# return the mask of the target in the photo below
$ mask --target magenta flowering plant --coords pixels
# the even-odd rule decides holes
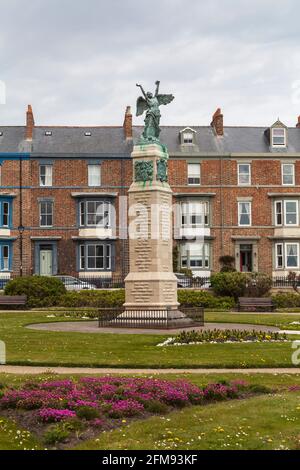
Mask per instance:
[[[108,412],[109,416],[112,418],[132,417],[135,416],[142,414],[144,410],[144,406],[140,403],[136,401],[131,399],[126,399],[128,400],[121,400],[114,402],[111,403],[111,406]]]
[[[37,416],[38,416],[38,420],[43,422],[46,423],[52,423],[70,419],[75,418],[76,414],[75,412],[68,410],[62,410],[47,408],[43,408],[38,411]]]

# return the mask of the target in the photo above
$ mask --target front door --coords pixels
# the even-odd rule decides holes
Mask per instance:
[[[41,250],[40,253],[40,275],[43,276],[52,276],[53,272],[53,254],[52,250]]]
[[[252,272],[253,270],[253,254],[252,245],[241,245],[240,248],[240,268],[241,272]]]

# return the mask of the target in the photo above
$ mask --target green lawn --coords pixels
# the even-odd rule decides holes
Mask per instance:
[[[38,440],[38,438],[33,436],[29,431],[22,429],[12,422],[0,417],[0,450],[40,450],[42,447]]]
[[[244,401],[225,402],[211,405],[204,407],[196,406],[176,412],[164,417],[153,417],[142,422],[137,421],[120,429],[104,433],[95,440],[79,445],[76,449],[103,450],[187,450],[254,450],[293,449],[300,448],[300,399],[299,394],[291,393],[279,393],[275,395],[255,397]]]
[[[157,450],[176,450],[227,449],[300,449],[300,393],[287,392],[286,388],[291,385],[300,384],[300,373],[294,376],[286,374],[263,375],[247,375],[246,380],[251,383],[260,384],[272,387],[274,391],[274,395],[264,395],[244,400],[236,400],[204,406],[195,406],[174,412],[168,415],[151,417],[145,420],[135,421],[111,432],[102,433],[94,440],[78,444],[75,449],[82,450],[132,450],[136,449]],[[14,450],[26,448],[43,448],[42,444],[36,436],[24,434],[20,435],[18,431],[22,431],[17,426],[2,419],[0,414],[0,450]],[[240,377],[238,374],[192,375],[186,374],[185,378],[198,385],[203,385],[223,379],[231,380]],[[16,376],[5,374],[0,374],[0,384],[17,386],[33,377]],[[160,375],[159,378],[175,379],[179,377],[175,375]],[[39,379],[44,380],[56,377],[49,374],[44,374]]]
[[[242,313],[214,312],[206,312],[205,317],[207,322],[215,322],[236,323],[255,324],[259,324],[278,327],[282,329],[289,330],[300,330],[300,315],[288,315],[285,313],[261,314]],[[299,325],[292,323],[299,322]]]
[[[25,324],[54,321],[46,317],[48,313],[30,312],[8,312],[0,314],[0,339],[6,343],[8,363],[17,365],[80,366],[148,368],[186,368],[209,367],[224,368],[244,367],[292,367],[291,359],[292,351],[290,343],[207,344],[195,346],[159,348],[155,346],[169,336],[147,335],[133,335],[89,334],[58,332],[47,332],[30,330],[25,328]],[[252,315],[254,323],[274,324],[280,320],[285,326],[287,322],[300,320],[300,316],[287,317],[287,315],[258,316]],[[215,313],[210,313],[206,315],[208,321],[227,321],[249,322],[250,315]]]

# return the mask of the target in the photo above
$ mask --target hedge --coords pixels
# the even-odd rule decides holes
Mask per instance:
[[[31,277],[20,277],[13,280],[8,283],[5,288],[5,295],[12,296],[23,295],[27,295],[27,307],[31,308],[40,307],[50,307],[59,305],[60,299],[66,292],[65,286],[59,278],[49,277],[33,276]]]
[[[93,291],[67,292],[60,300],[60,306],[63,307],[73,308],[88,307],[109,308],[114,307],[122,307],[125,302],[125,290],[123,289],[113,291]],[[212,294],[206,291],[188,290],[178,290],[178,299],[180,304],[185,307],[194,307],[200,305],[206,308],[229,310],[235,306],[235,302],[233,298],[227,297],[216,297]]]
[[[299,308],[300,306],[300,295],[296,293],[279,293],[277,294],[272,296],[272,299],[276,308],[278,309],[283,308]]]

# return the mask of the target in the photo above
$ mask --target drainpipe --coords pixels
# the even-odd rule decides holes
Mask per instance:
[[[22,157],[20,157],[19,162],[19,227],[18,227],[20,243],[20,277],[24,276],[23,275],[23,235],[25,228],[24,230],[23,221],[23,188],[22,167]]]

